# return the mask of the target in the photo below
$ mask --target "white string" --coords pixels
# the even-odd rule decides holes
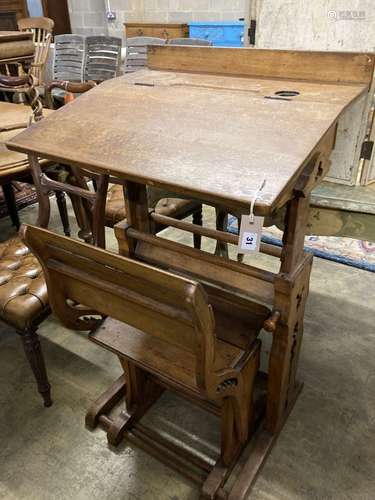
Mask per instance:
[[[257,191],[254,194],[251,202],[250,211],[250,223],[253,224],[254,222],[254,212],[255,204],[260,194],[264,188],[266,184],[266,179],[265,177]]]

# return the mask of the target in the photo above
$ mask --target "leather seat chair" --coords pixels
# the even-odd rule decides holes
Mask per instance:
[[[23,242],[17,237],[0,244],[0,320],[14,328],[21,337],[26,355],[36,380],[39,391],[43,398],[45,407],[51,406],[50,384],[47,377],[45,365],[37,332],[37,328],[41,322],[50,312],[48,303],[47,288],[41,267],[38,261]]]
[[[202,205],[199,201],[174,198],[162,198],[157,204],[155,208],[156,213],[177,219],[183,219],[191,215],[193,216],[193,224],[202,225]],[[126,211],[125,207],[123,189],[122,185],[114,184],[109,188],[107,196],[105,212],[105,225],[109,227],[114,227],[114,225],[126,219]],[[194,244],[195,248],[200,248],[201,244],[201,237],[198,235],[194,235]],[[157,227],[156,233],[165,228],[163,227]]]

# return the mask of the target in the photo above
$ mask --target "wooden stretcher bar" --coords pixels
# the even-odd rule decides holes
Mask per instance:
[[[274,273],[223,258],[171,241],[132,229],[128,227],[127,236],[137,241],[135,257],[148,263],[188,273],[200,278],[236,291],[240,293],[249,294],[261,303],[272,304],[274,299],[274,284],[276,277]]]
[[[191,233],[196,234],[234,245],[238,245],[239,236],[221,231],[216,230],[190,223],[152,212],[150,215],[151,219],[156,223],[170,227],[174,227]],[[281,258],[281,248],[269,244],[261,243],[260,250],[261,252],[271,256]]]

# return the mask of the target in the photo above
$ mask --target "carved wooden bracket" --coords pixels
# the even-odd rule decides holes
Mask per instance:
[[[316,185],[324,178],[328,171],[331,164],[331,160],[324,153],[316,152],[307,164],[304,169],[296,184],[294,189],[294,193],[296,197],[302,197],[306,198],[311,192]]]

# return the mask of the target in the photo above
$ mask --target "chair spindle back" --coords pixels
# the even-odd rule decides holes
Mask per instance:
[[[20,31],[27,31],[33,33],[33,40],[35,47],[34,60],[31,71],[36,80],[36,85],[40,85],[44,83],[44,76],[45,64],[46,64],[54,26],[54,21],[51,19],[43,17],[32,17],[18,20],[18,27]]]

